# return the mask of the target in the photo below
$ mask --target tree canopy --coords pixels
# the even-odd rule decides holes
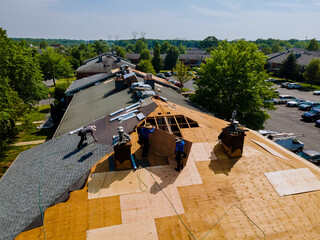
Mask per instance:
[[[154,69],[150,61],[145,59],[141,59],[143,60],[140,60],[138,64],[139,66],[139,70],[146,73],[152,73],[154,75],[156,74]]]
[[[135,44],[134,51],[135,53],[139,53],[140,54],[143,49],[147,49],[148,47],[148,45],[141,39],[139,39]]]
[[[179,61],[175,66],[173,69],[173,71],[177,73],[176,79],[177,77],[177,79],[182,85],[187,82],[193,78],[193,75],[190,70],[191,70],[189,66],[184,64],[184,63]]]
[[[228,43],[224,41],[219,44],[218,48],[211,52],[211,58],[207,59],[205,64],[202,64],[198,71],[199,78],[196,82],[197,86],[196,93],[191,99],[198,104],[214,114],[218,117],[228,120],[230,119],[233,111],[237,109],[237,119],[243,124],[254,129],[262,129],[265,121],[269,116],[264,109],[275,109],[273,104],[263,101],[275,97],[274,91],[270,89],[270,83],[264,81],[268,76],[264,69],[264,66],[266,58],[264,54],[260,52],[255,44],[241,40],[233,43]]]
[[[139,60],[145,59],[146,60],[151,60],[151,55],[149,50],[147,49],[143,49],[140,54],[140,56]]]
[[[320,59],[314,59],[310,61],[310,62],[306,68],[306,70],[304,74],[302,75],[308,80],[310,84],[310,87],[312,87],[312,84],[318,82],[319,84],[320,80]]]
[[[167,52],[167,54],[164,60],[164,68],[167,70],[171,70],[176,64],[178,60],[179,54],[180,53],[177,47],[171,46]]]
[[[119,46],[116,46],[116,55],[122,58],[126,58],[126,52],[124,48]]]
[[[160,54],[160,45],[157,43],[156,42],[154,49],[154,53],[152,61],[152,65],[153,65],[155,71],[158,72],[161,70],[162,66],[162,60]]]
[[[213,47],[217,47],[219,43],[219,40],[214,36],[209,36],[204,39],[204,40],[199,43],[199,48],[204,49],[210,48]]]
[[[314,38],[310,40],[306,48],[308,51],[317,51],[319,49],[319,45],[318,41]]]
[[[161,45],[160,49],[160,53],[162,54],[167,53],[167,52],[170,48],[172,45],[167,41],[166,41]]]
[[[286,79],[289,79],[294,80],[297,78],[298,74],[298,66],[296,56],[292,53],[290,53],[287,58],[283,61],[281,66],[280,67],[280,76]]]
[[[44,75],[44,79],[47,80],[53,79],[54,85],[56,85],[54,80],[61,78],[68,78],[72,76],[73,72],[70,64],[63,56],[58,53],[57,53],[51,48],[47,48],[45,52],[39,57],[40,63],[41,68]]]

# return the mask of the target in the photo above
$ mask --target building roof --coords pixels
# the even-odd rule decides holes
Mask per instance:
[[[38,225],[37,221],[42,223],[41,214],[39,207],[44,211],[55,202],[57,203],[67,200],[70,189],[74,185],[74,190],[81,188],[84,182],[77,186],[77,182],[88,172],[93,165],[112,150],[110,145],[95,143],[92,138],[89,138],[89,145],[85,148],[79,151],[76,147],[79,140],[79,136],[67,134],[44,143],[21,153],[1,179],[0,184],[0,225],[1,239],[12,239],[30,225],[37,226],[41,226],[42,224]]]
[[[15,239],[42,239],[44,235],[48,238],[73,239],[242,239],[270,238],[275,239],[301,238],[318,239],[320,221],[318,214],[320,210],[320,173],[319,168],[252,130],[248,129],[244,142],[244,148],[242,157],[228,157],[218,139],[222,128],[226,127],[228,123],[209,114],[193,105],[186,99],[173,90],[156,84],[156,89],[160,89],[159,94],[167,98],[167,102],[156,99],[148,99],[149,103],[144,105],[146,119],[130,123],[128,129],[131,139],[131,154],[140,168],[136,171],[128,170],[114,171],[114,153],[106,151],[106,155],[91,168],[91,172],[84,188],[70,193],[70,200],[47,208],[44,215],[44,225],[21,233]],[[98,138],[113,134],[115,127],[107,124],[107,115],[123,107],[131,100],[130,105],[134,102],[129,91],[113,92],[114,82],[107,82],[91,87],[75,95],[62,121],[67,122],[57,139],[68,137],[64,132],[78,128],[72,124],[81,126],[91,121],[93,115],[96,121]],[[145,122],[149,122],[158,129],[150,136],[150,149],[148,158],[143,158],[137,131]],[[176,163],[174,159],[176,131],[185,141],[185,152],[187,156],[183,161],[184,167],[181,172],[175,172]],[[30,153],[29,159],[35,155],[44,159],[48,151],[49,159],[54,157],[55,150],[47,150],[48,146],[44,151]],[[15,188],[17,193],[21,191],[20,182],[13,178],[9,182],[11,188]],[[62,165],[64,172],[75,166],[72,161],[71,165]],[[63,150],[65,146],[62,141],[60,146],[53,147]],[[5,201],[7,207],[14,201]],[[20,213],[11,218],[19,219]],[[29,169],[25,166],[24,171],[28,174]],[[108,141],[99,143],[108,146]],[[65,145],[74,144],[76,139]],[[138,123],[137,128],[131,127]],[[99,132],[101,125],[104,130]],[[104,117],[98,119],[100,114]]]
[[[87,88],[95,84],[97,84],[108,79],[109,78],[114,77],[115,73],[113,74],[99,73],[101,74],[96,74],[91,76],[79,79],[72,82],[72,83],[67,89],[65,93],[68,96],[72,95],[77,92],[77,91],[82,90],[85,88]]]
[[[123,65],[127,65],[131,68],[135,68],[135,65],[131,63],[127,60],[120,58],[114,55],[108,53],[104,53],[104,54],[100,56],[102,57],[102,61],[99,60],[99,56],[96,57],[85,61],[85,64],[79,67],[76,71],[77,74],[83,73],[81,74],[91,73],[89,74],[96,73],[110,73],[112,69],[118,68],[122,66]]]
[[[314,59],[320,59],[320,51],[307,51],[303,49],[290,49],[290,50],[280,53],[275,53],[267,56],[269,57],[268,62],[276,64],[281,64],[288,56],[291,53],[295,54],[295,55],[297,59],[297,64],[300,66],[307,66],[313,58]]]

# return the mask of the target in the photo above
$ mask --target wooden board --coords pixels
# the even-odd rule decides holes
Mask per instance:
[[[320,182],[311,171],[307,168],[303,168],[301,169],[295,169],[265,173],[265,175],[277,192],[281,197],[283,196],[301,193],[315,191],[320,190]]]
[[[110,240],[143,240],[141,239],[151,240],[158,239],[157,230],[153,219],[146,219],[148,220],[135,222],[129,224],[125,224],[96,229],[87,231],[87,240],[107,239]]]
[[[192,146],[191,150],[191,154],[195,162],[196,161],[204,161],[213,160],[217,160],[217,158],[213,150],[208,142],[204,143],[193,143]]]
[[[251,141],[257,144],[266,150],[270,153],[274,155],[275,156],[286,159],[288,160],[289,159],[285,157],[276,151],[265,144],[261,142],[256,141],[251,139]]]

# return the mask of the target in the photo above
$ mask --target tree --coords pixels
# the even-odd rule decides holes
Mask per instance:
[[[167,70],[171,70],[176,64],[178,60],[179,55],[179,51],[177,47],[171,46],[167,52],[167,54],[164,60],[164,68]]]
[[[264,69],[264,66],[266,58],[264,54],[260,52],[255,44],[241,40],[237,42],[231,43],[224,41],[220,43],[217,49],[211,52],[211,58],[206,59],[206,63],[201,65],[198,71],[199,78],[196,82],[197,86],[196,93],[191,99],[196,103],[213,113],[218,117],[228,120],[230,119],[233,111],[237,110],[237,119],[243,124],[254,129],[259,129],[263,128],[263,123],[270,117],[264,109],[275,109],[273,104],[263,101],[275,97],[275,93],[270,87],[271,83],[264,81],[268,76]]]
[[[126,46],[126,52],[129,53],[135,52],[134,51],[135,47],[136,46],[130,43]]]
[[[319,49],[319,45],[318,41],[314,38],[310,40],[306,48],[308,51],[317,51]]]
[[[281,52],[285,49],[279,45],[281,44],[277,42],[276,41],[273,45],[272,43],[272,51],[271,49],[272,53],[274,53]]]
[[[181,42],[178,47],[180,54],[185,54],[187,49],[184,45],[183,46]]]
[[[139,70],[146,73],[152,73],[154,75],[156,74],[154,69],[150,61],[148,60],[143,59],[141,60],[140,60],[138,64],[139,66]]]
[[[176,79],[177,77],[177,79],[182,85],[187,82],[193,78],[193,74],[190,74],[190,68],[189,66],[184,64],[184,63],[179,61],[173,69],[173,71],[177,73]]]
[[[162,60],[160,54],[160,45],[157,43],[156,42],[154,49],[154,55],[152,60],[152,64],[156,72],[159,72],[161,70],[162,66]]]
[[[297,78],[298,74],[298,67],[297,60],[294,54],[292,53],[290,53],[287,58],[283,61],[281,66],[280,67],[280,76],[286,79],[289,79],[294,80]]]
[[[124,48],[119,46],[116,46],[116,55],[122,58],[125,58],[126,57],[126,53]]]
[[[145,59],[146,60],[151,60],[151,55],[149,50],[147,49],[143,49],[140,54],[140,56],[139,60]]]
[[[56,84],[55,80],[58,79],[63,78],[67,78],[71,77],[73,73],[72,70],[71,65],[63,56],[58,53],[54,52],[51,48],[48,48],[39,58],[42,71],[46,80],[53,79],[53,82],[55,86]]]
[[[0,28],[0,76],[4,78],[8,78],[9,84],[13,91],[17,92],[19,98],[23,100],[23,102],[29,104],[33,104],[37,102],[47,95],[47,90],[46,86],[42,83],[43,77],[39,65],[38,59],[34,54],[33,50],[29,47],[17,43],[7,38],[6,31]]]
[[[134,52],[137,53],[139,53],[140,54],[143,49],[147,49],[148,47],[146,43],[141,39],[139,39],[135,44]]]
[[[213,47],[217,47],[219,43],[219,40],[214,36],[209,36],[204,39],[204,40],[199,43],[199,48],[204,49],[210,48]]]
[[[167,52],[170,48],[172,45],[167,41],[165,41],[161,46],[160,50],[161,54],[167,53]]]
[[[97,55],[98,54],[99,54],[107,52],[110,50],[109,48],[101,38],[99,41],[95,41],[93,44],[93,48]]]
[[[42,42],[41,40],[40,47],[42,49],[46,49],[48,47],[48,43],[47,42],[43,40]]]
[[[310,87],[312,88],[312,84],[316,82],[320,82],[320,59],[314,59],[310,61],[310,62],[306,68],[306,70],[304,74],[303,75],[309,82],[310,83]]]

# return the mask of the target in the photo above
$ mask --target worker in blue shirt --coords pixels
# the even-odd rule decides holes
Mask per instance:
[[[185,157],[184,148],[185,143],[183,139],[175,138],[176,145],[175,150],[175,155],[176,153],[175,159],[177,162],[177,168],[174,169],[179,172],[180,172],[180,169],[183,169],[183,165],[182,158]]]
[[[143,152],[142,157],[146,157],[148,156],[149,146],[149,134],[153,132],[154,132],[154,128],[151,124],[147,122],[144,126],[145,127],[141,128],[139,139],[141,145],[143,145]]]

